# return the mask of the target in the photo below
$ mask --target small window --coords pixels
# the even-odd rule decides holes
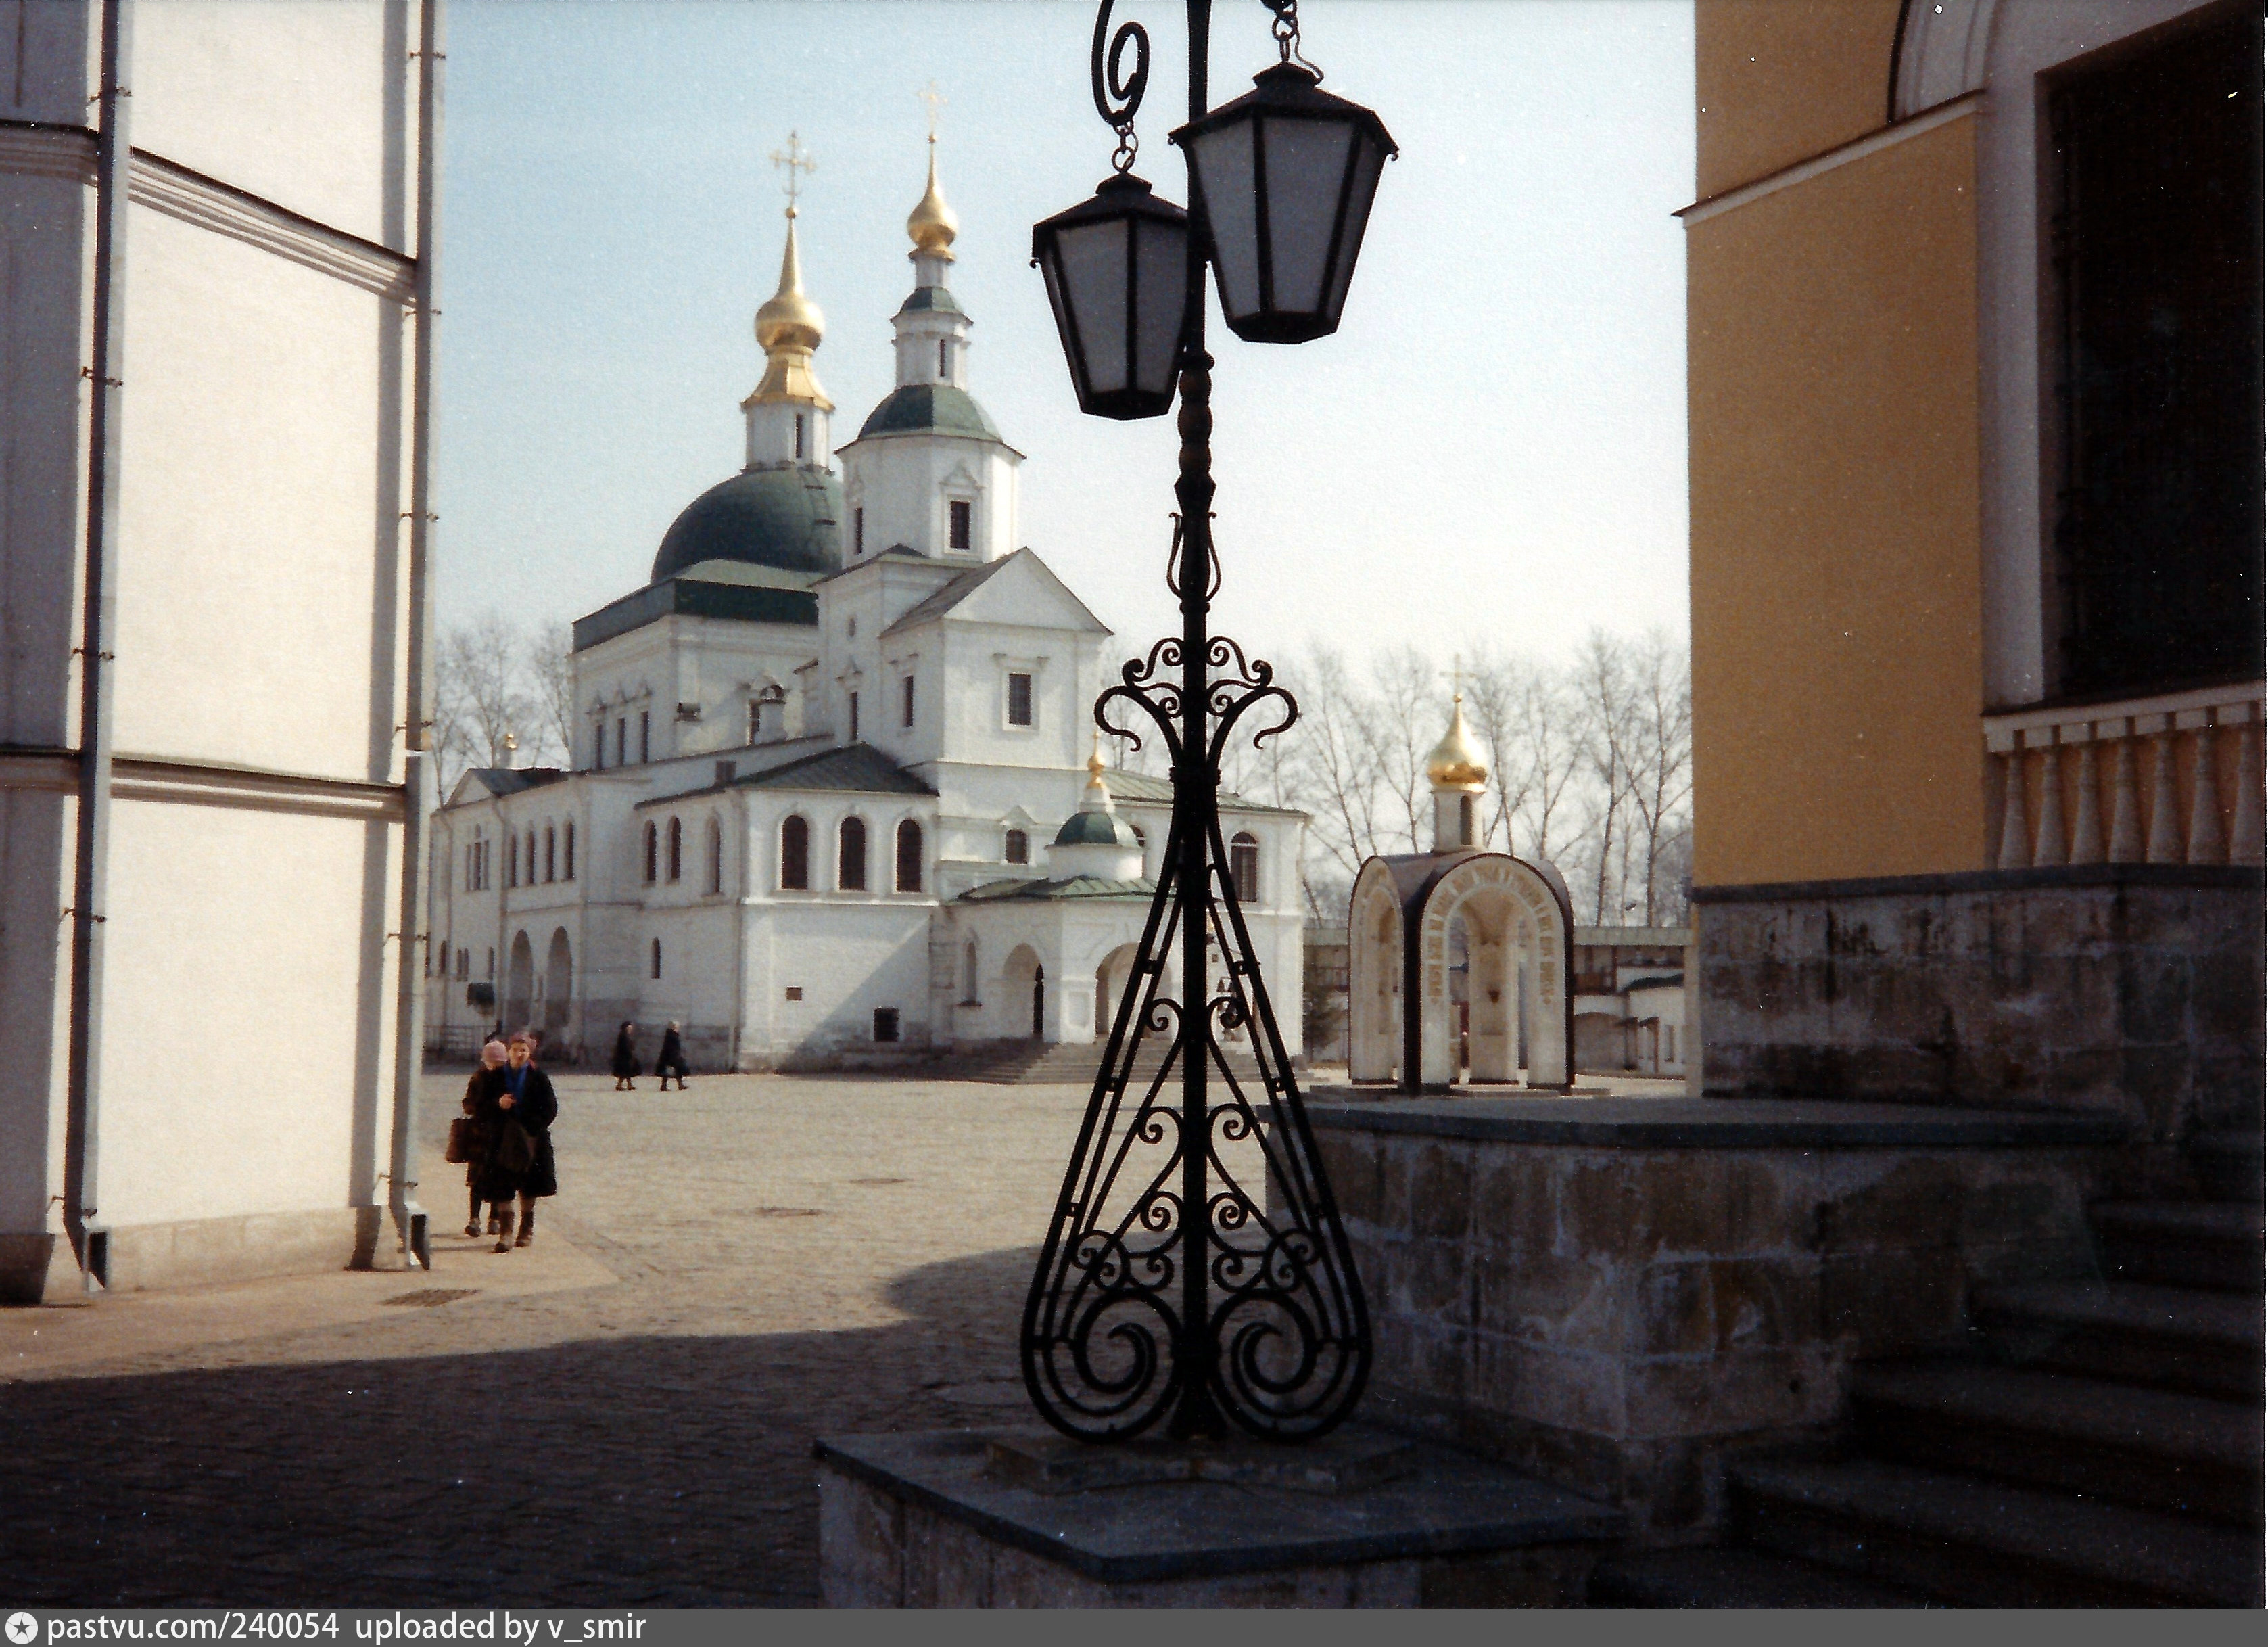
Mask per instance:
[[[763,700],[752,698],[747,705],[747,742],[752,745],[759,742],[764,729]]]
[[[1138,824],[1134,824],[1130,821],[1128,826],[1133,834],[1137,846],[1146,849],[1146,834]]]
[[[860,698],[858,691],[854,691],[848,695],[848,740],[857,742],[860,736]]]
[[[806,454],[806,418],[805,414],[798,413],[794,418],[794,458],[799,462],[805,460]]]
[[[659,981],[663,975],[662,946],[658,937],[651,941],[650,952],[650,978]]]
[[[978,999],[979,964],[977,945],[972,939],[965,945],[964,965],[964,1004],[976,1004]]]
[[[853,816],[844,818],[839,828],[837,889],[844,890],[865,890],[867,887],[867,852],[866,828],[862,819]]]
[[[784,988],[784,999],[790,1002],[801,1002],[804,999],[804,987],[799,986],[789,986]]]
[[[557,856],[557,842],[555,826],[547,825],[544,831],[543,880],[548,883],[556,881]]]
[[[1027,865],[1030,861],[1029,836],[1024,830],[1010,829],[1005,833],[1004,849],[1004,861],[1012,865]]]
[[[915,726],[916,706],[916,684],[914,676],[909,674],[902,678],[901,706],[902,727],[909,729]]]
[[[713,895],[723,891],[723,841],[721,827],[716,819],[711,818],[706,826],[705,892]]]
[[[1232,840],[1230,847],[1230,864],[1235,896],[1239,904],[1256,904],[1259,899],[1259,845],[1256,838],[1248,832],[1239,832]]]
[[[780,838],[780,885],[783,890],[809,890],[809,825],[799,815],[791,815],[782,824]]]
[[[571,819],[563,825],[563,880],[572,883],[576,875],[576,825]]]
[[[948,545],[953,550],[968,551],[972,546],[972,526],[973,505],[968,500],[954,500],[949,503]]]
[[[606,765],[606,726],[602,718],[598,722],[594,730],[594,766],[600,770],[604,770]]]
[[[615,726],[615,764],[617,767],[627,764],[627,718],[618,718]]]
[[[648,821],[644,829],[643,845],[644,880],[648,884],[653,884],[658,880],[658,829],[655,824]]]
[[[1007,678],[1007,721],[1010,726],[1028,727],[1034,724],[1033,709],[1032,676],[1026,672],[1011,672]]]
[[[946,378],[948,372],[948,340],[939,338],[938,344],[938,374],[941,381]]]
[[[720,785],[732,783],[737,776],[737,762],[729,760],[715,762],[714,770],[714,781]]]
[[[642,712],[640,718],[640,762],[644,763],[651,761],[651,712]]]
[[[922,891],[923,870],[923,831],[918,823],[909,819],[902,821],[897,827],[895,846],[895,890],[901,893]]]
[[[853,556],[862,556],[864,552],[864,515],[863,506],[853,510]]]
[[[1477,819],[1476,797],[1468,794],[1460,796],[1460,845],[1470,846],[1479,845],[1476,831]]]
[[[900,1039],[900,1009],[893,1008],[874,1008],[873,1018],[873,1038],[876,1042],[895,1043]]]
[[[682,824],[679,818],[673,816],[667,822],[667,838],[666,879],[673,883],[679,882],[681,876],[682,864]]]
[[[507,838],[506,888],[517,887],[519,883],[519,842],[517,834]]]
[[[535,831],[531,827],[525,835],[523,866],[525,882],[533,886],[538,880],[537,838]]]

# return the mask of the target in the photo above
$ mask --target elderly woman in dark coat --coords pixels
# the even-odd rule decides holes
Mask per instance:
[[[558,1113],[557,1096],[547,1075],[534,1065],[534,1039],[523,1032],[509,1043],[507,1065],[482,1097],[497,1116],[496,1134],[481,1184],[483,1195],[506,1203],[516,1195],[519,1209],[519,1230],[515,1241],[510,1205],[502,1206],[496,1252],[501,1253],[532,1244],[536,1199],[556,1193],[556,1168],[549,1130]]]
[[[684,1089],[686,1075],[689,1069],[678,1023],[671,1020],[666,1029],[656,1066],[656,1073],[661,1079],[661,1089],[667,1090],[670,1078],[674,1075],[681,1090]]]
[[[635,1047],[635,1023],[627,1022],[622,1025],[611,1058],[611,1070],[616,1079],[616,1090],[636,1090],[635,1078],[640,1071]]]
[[[466,1183],[469,1193],[468,1221],[465,1230],[466,1237],[477,1238],[482,1233],[482,1177],[494,1141],[492,1118],[497,1112],[491,1093],[483,1104],[483,1089],[494,1087],[509,1059],[506,1045],[502,1040],[491,1040],[483,1046],[479,1065],[470,1077],[461,1103],[462,1113],[474,1119],[466,1141]],[[492,1209],[488,1221],[488,1234],[496,1233],[497,1214]]]

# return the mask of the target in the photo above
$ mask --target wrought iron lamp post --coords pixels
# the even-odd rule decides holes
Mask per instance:
[[[1184,215],[1131,174],[1134,119],[1149,77],[1149,38],[1138,23],[1110,31],[1111,0],[1101,0],[1090,60],[1095,107],[1120,137],[1114,173],[1089,200],[1035,226],[1034,262],[1042,270],[1082,410],[1124,420],[1162,415],[1180,395],[1178,509],[1167,580],[1181,602],[1182,632],[1160,641],[1096,701],[1097,724],[1138,746],[1141,735],[1109,718],[1119,702],[1140,710],[1171,756],[1174,810],[1157,887],[1028,1294],[1020,1345],[1027,1392],[1050,1425],[1083,1440],[1123,1441],[1160,1427],[1175,1438],[1220,1439],[1232,1424],[1264,1439],[1295,1440],[1326,1433],[1352,1411],[1370,1371],[1370,1324],[1348,1245],[1268,995],[1221,834],[1218,804],[1221,753],[1256,707],[1255,744],[1291,727],[1299,710],[1270,667],[1207,626],[1220,567],[1211,533],[1210,357],[1205,351],[1204,270],[1212,263],[1230,328],[1248,341],[1300,342],[1335,331],[1381,169],[1395,145],[1374,114],[1318,90],[1319,73],[1299,58],[1296,0],[1267,0],[1283,60],[1256,78],[1255,92],[1215,111],[1207,107],[1210,0],[1189,0],[1189,123],[1172,135],[1188,159],[1192,212]],[[1232,1034],[1247,1039],[1259,1081],[1248,1090],[1224,1047]],[[1164,1047],[1152,1074],[1141,1075],[1145,1041]]]

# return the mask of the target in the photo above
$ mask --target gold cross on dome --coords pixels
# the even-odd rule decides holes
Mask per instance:
[[[801,144],[798,133],[792,129],[785,148],[771,151],[770,158],[774,166],[784,169],[787,174],[784,188],[792,211],[799,198],[802,183],[802,175],[815,171],[815,159]]]
[[[932,79],[924,89],[916,93],[917,97],[927,106],[928,138],[932,144],[937,141],[939,111],[948,101],[938,88],[936,81]]]
[[[1457,701],[1462,701],[1462,654],[1453,654],[1453,668],[1451,672],[1454,695]]]

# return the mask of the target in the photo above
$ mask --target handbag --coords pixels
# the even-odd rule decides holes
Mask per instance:
[[[444,1156],[445,1163],[455,1164],[470,1164],[473,1160],[471,1148],[474,1139],[475,1119],[468,1115],[452,1119]]]

